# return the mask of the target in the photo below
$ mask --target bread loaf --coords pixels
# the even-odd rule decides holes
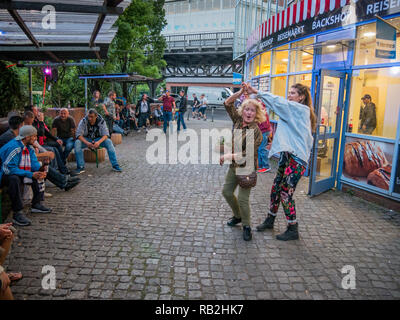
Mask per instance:
[[[386,158],[384,154],[380,148],[373,143],[369,141],[356,141],[354,142],[350,142],[345,145],[344,158],[344,172],[351,176],[360,177],[367,177],[369,173],[375,170],[384,166],[387,162]]]
[[[368,175],[367,179],[367,183],[374,186],[387,190],[389,189],[391,170],[392,168],[390,164],[385,165],[385,166],[375,170]]]

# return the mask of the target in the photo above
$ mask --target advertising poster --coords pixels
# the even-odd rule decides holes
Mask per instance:
[[[343,164],[343,176],[350,179],[386,190],[389,190],[392,167],[392,163],[394,150],[394,144],[380,142],[357,138],[352,138],[348,137],[346,140]]]
[[[397,168],[395,176],[394,188],[394,192],[400,194],[400,147],[399,150],[399,154],[397,160],[397,164],[396,168]]]

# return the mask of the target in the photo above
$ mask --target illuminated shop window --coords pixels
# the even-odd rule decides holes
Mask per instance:
[[[260,74],[270,74],[271,64],[271,52],[269,51],[267,52],[266,52],[261,55],[260,70]]]
[[[310,72],[309,74],[305,74],[295,75],[289,76],[289,85],[288,83],[289,88],[295,84],[298,83],[300,83],[308,87],[309,88],[311,88],[312,75]]]
[[[253,60],[253,69],[252,73],[253,77],[256,76],[260,75],[260,55],[256,56]]]
[[[377,44],[376,43],[376,23],[373,23],[357,27],[357,36],[355,56],[355,65],[366,65],[383,63],[400,61],[400,38],[399,33],[397,33],[396,46],[396,59],[388,59],[380,58],[376,57],[376,52],[375,52]],[[400,18],[396,18],[394,19],[389,19],[388,22],[400,28]]]
[[[304,40],[293,43],[291,47],[290,56],[290,72],[311,71],[313,67],[313,61],[314,51],[313,46],[314,38],[310,38]]]
[[[286,45],[277,48],[273,50],[273,74],[276,74],[287,73],[288,59],[288,45]]]
[[[272,93],[279,96],[286,97],[286,76],[277,76],[279,77],[275,77],[271,78],[271,93]],[[272,111],[270,114],[270,119],[274,120],[278,120],[279,119]]]
[[[249,60],[248,67],[248,79],[251,79],[253,76],[252,71],[253,73],[253,63],[254,59],[253,58],[250,62]]]
[[[351,97],[347,132],[379,136],[395,140],[396,135],[398,115],[400,108],[399,91],[400,93],[400,67],[392,67],[388,68],[358,70],[354,70],[352,76]]]

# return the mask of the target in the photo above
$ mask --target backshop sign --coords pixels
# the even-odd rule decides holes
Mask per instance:
[[[263,51],[307,35],[316,34],[320,32],[339,27],[343,27],[355,24],[355,23],[372,19],[377,15],[381,17],[398,13],[400,13],[400,0],[303,0],[291,5],[286,9],[275,15],[260,25],[249,37],[247,43],[247,50],[250,55],[259,51]]]

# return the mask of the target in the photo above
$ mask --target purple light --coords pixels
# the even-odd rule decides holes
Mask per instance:
[[[45,68],[44,72],[46,75],[50,75],[51,73],[51,69],[49,68]]]

